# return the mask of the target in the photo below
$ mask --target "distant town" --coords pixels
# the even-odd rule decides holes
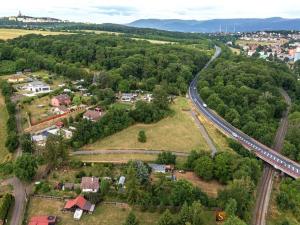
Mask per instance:
[[[70,22],[67,20],[63,20],[54,18],[46,17],[37,17],[27,16],[22,14],[20,10],[17,16],[12,16],[8,17],[8,20],[13,21],[21,22],[26,23],[59,23]]]
[[[288,33],[288,32],[284,33],[280,32],[257,32],[253,33],[245,33],[241,34],[235,44],[241,51],[241,53],[250,57],[253,56],[272,61],[272,60],[277,59],[281,60],[287,63],[292,64],[300,59],[300,32],[292,33],[293,32]],[[227,45],[231,46],[234,44],[229,41]]]

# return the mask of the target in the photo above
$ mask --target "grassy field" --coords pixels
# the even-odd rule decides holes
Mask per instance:
[[[232,150],[228,145],[228,143],[225,135],[223,134],[209,121],[201,114],[199,114],[198,117],[199,119],[206,129],[210,137],[211,137],[215,144],[219,152],[220,151],[232,151]]]
[[[22,112],[22,116],[23,118],[27,118],[26,113],[29,113],[31,118],[31,120],[34,124],[35,123],[52,115],[49,110],[50,110],[51,106],[49,106],[50,102],[50,97],[48,96],[44,96],[46,97],[38,98],[34,99],[30,104],[23,104]]]
[[[230,47],[231,50],[234,54],[239,55],[240,55],[240,49]]]
[[[86,225],[90,224],[97,225],[119,225],[124,223],[129,213],[132,209],[129,207],[120,207],[112,205],[98,205],[94,213],[90,215],[91,214],[84,214],[79,222],[73,219],[73,213],[69,212],[64,213],[60,210],[64,207],[64,202],[56,200],[52,200],[36,198],[31,198],[29,205],[28,212],[28,218],[39,215],[53,215],[58,216],[60,220],[58,225]],[[156,224],[160,216],[160,214],[156,212],[142,212],[138,210],[134,209],[134,212],[141,225],[152,225]],[[205,224],[208,225],[216,225],[214,214],[214,212],[210,212],[205,212],[204,216]]]
[[[137,124],[116,134],[99,141],[93,144],[85,146],[84,149],[90,150],[113,149],[145,149],[180,151],[188,152],[194,149],[200,149],[208,151],[208,147],[205,141],[201,135],[198,128],[192,118],[189,112],[190,107],[186,98],[179,97],[171,107],[175,111],[174,115],[164,119],[154,124]],[[147,142],[143,143],[138,142],[137,137],[139,130],[143,130],[146,132]]]
[[[225,187],[226,186],[222,185],[216,181],[210,181],[208,182],[203,180],[197,176],[196,175],[194,172],[187,172],[183,173],[175,172],[175,174],[178,180],[182,179],[187,180],[193,184],[194,185],[198,187],[204,192],[210,196],[216,198],[218,194],[218,192],[224,189]]]
[[[16,29],[0,29],[0,39],[5,40],[17,38],[17,37],[22,36],[29,34],[40,34],[45,36],[48,35],[52,35],[69,34],[65,32],[58,32],[46,31],[34,30]]]
[[[0,141],[0,163],[4,162],[10,159],[11,158],[11,154],[8,151],[5,146],[5,142],[7,134],[6,131],[6,122],[8,118],[8,114],[6,108],[4,100],[4,98],[0,93]]]
[[[53,215],[58,216],[60,220],[59,225],[72,225],[76,224],[81,225],[86,225],[90,224],[97,225],[119,225],[124,223],[128,215],[132,208],[122,208],[117,206],[111,205],[98,205],[95,211],[92,215],[88,214],[83,215],[80,221],[74,221],[73,217],[73,213],[69,212],[65,212],[65,213],[61,211],[64,205],[63,201],[43,199],[39,198],[31,198],[29,205],[28,214],[28,218],[39,215]],[[161,214],[156,213],[142,212],[134,210],[135,215],[136,215],[140,222],[140,225],[151,225],[155,224]]]

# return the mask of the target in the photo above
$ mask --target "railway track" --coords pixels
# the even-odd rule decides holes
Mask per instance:
[[[252,225],[266,225],[266,217],[269,205],[270,198],[272,189],[273,179],[275,173],[275,169],[269,165],[265,163],[262,177],[260,182],[255,209],[252,219]],[[280,152],[283,146],[288,127],[288,116],[290,109],[291,104],[291,100],[288,95],[284,90],[281,90],[281,93],[285,100],[288,106],[282,118],[274,140],[273,146],[272,146],[275,151]]]

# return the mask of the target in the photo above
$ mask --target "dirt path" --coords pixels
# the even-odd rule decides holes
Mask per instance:
[[[196,115],[194,111],[191,111],[191,114],[196,124],[199,128],[200,132],[207,143],[209,147],[209,148],[211,151],[211,155],[213,156],[217,153],[217,149],[213,141],[209,135],[206,129],[203,125],[199,119]]]

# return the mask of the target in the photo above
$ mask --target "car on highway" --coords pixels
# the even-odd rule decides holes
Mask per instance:
[[[203,107],[207,108],[207,104],[203,103]]]

